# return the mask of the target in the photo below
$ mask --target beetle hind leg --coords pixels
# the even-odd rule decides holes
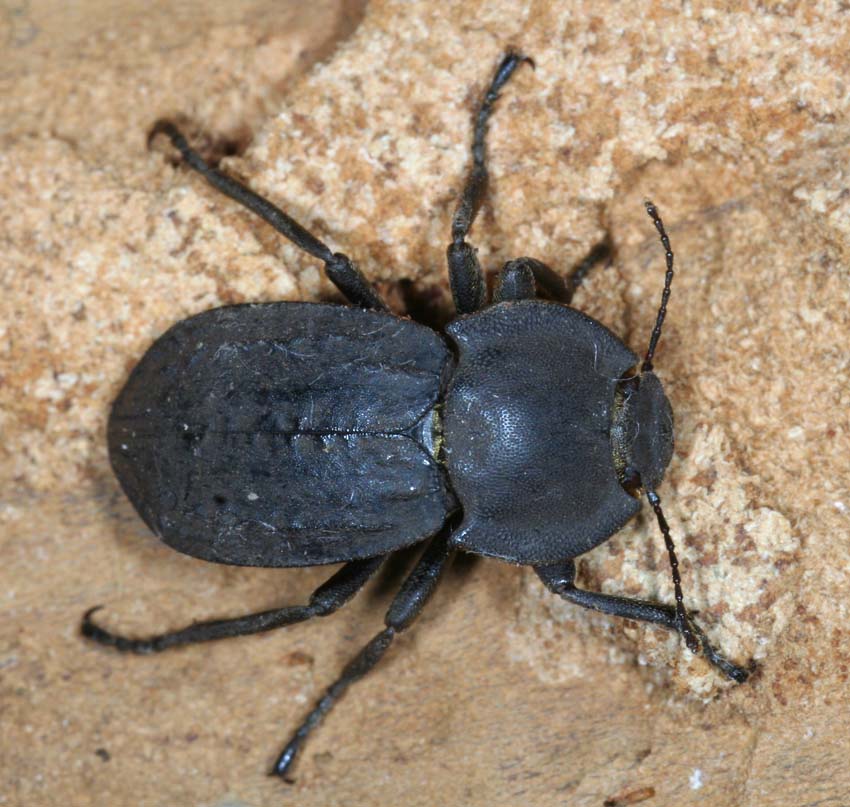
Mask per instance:
[[[349,562],[338,571],[313,593],[308,604],[284,607],[235,618],[199,622],[179,630],[145,638],[130,638],[108,631],[94,622],[92,616],[101,606],[90,609],[84,614],[81,626],[81,634],[85,637],[100,644],[113,647],[122,652],[148,654],[162,651],[173,647],[263,632],[333,613],[349,601],[366,583],[382,563],[385,556]]]
[[[548,589],[568,601],[589,609],[614,616],[656,624],[685,636],[689,631],[697,637],[703,654],[707,660],[727,677],[741,684],[748,678],[750,671],[731,662],[712,646],[691,615],[686,616],[687,625],[683,624],[678,617],[676,607],[643,600],[621,597],[586,591],[575,586],[576,567],[573,559],[559,564],[533,567],[535,571]]]
[[[314,708],[294,733],[277,760],[270,774],[285,778],[306,738],[335,704],[351,684],[363,677],[380,661],[396,635],[409,627],[430,598],[442,574],[449,564],[453,553],[449,545],[449,531],[445,530],[433,539],[395,597],[385,616],[385,628],[372,639],[344,669],[338,679],[328,687]]]

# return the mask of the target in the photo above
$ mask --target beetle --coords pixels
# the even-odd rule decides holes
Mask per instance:
[[[504,85],[528,57],[510,50],[502,59],[475,115],[471,167],[453,217],[446,263],[457,316],[441,333],[393,314],[351,260],[325,244],[272,203],[209,164],[188,143],[173,122],[158,121],[149,136],[166,135],[190,168],[318,260],[350,305],[287,302],[225,306],[179,321],[148,349],[114,402],[108,425],[109,456],[120,485],[150,530],[177,551],[209,561],[242,566],[295,567],[344,563],[306,602],[236,618],[201,622],[150,638],[129,638],[105,629],[88,610],[81,621],[83,636],[121,651],[150,653],[181,645],[261,632],[332,613],[352,599],[392,552],[427,541],[423,553],[387,610],[384,627],[344,669],[289,740],[271,772],[285,778],[308,735],[350,685],[370,671],[424,607],[456,550],[532,567],[547,588],[569,602],[604,613],[659,625],[676,632],[728,678],[743,683],[750,671],[727,660],[709,641],[685,606],[673,541],[656,492],[674,450],[672,408],[652,367],[673,280],[673,251],[656,206],[645,203],[666,253],[666,273],[661,302],[643,362],[609,329],[569,305],[580,278],[564,279],[542,262],[526,257],[510,261],[501,269],[491,305],[475,248],[466,240],[488,186],[485,141],[490,115]],[[652,506],[670,558],[676,605],[595,593],[575,586],[575,558],[606,541],[639,511],[642,492]]]

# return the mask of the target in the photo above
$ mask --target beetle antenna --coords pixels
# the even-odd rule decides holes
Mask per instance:
[[[700,645],[691,629],[684,604],[678,560],[676,555],[675,548],[668,524],[662,512],[660,499],[653,490],[646,489],[647,497],[654,511],[661,531],[663,535],[669,558],[672,574],[675,595],[677,620],[681,626],[680,630],[690,651],[695,654],[699,652]]]
[[[661,302],[647,352],[642,365],[642,372],[651,371],[653,367],[652,361],[661,333],[662,327],[666,314],[666,309],[670,294],[671,286],[674,274],[673,265],[674,254],[671,249],[669,238],[656,207],[651,201],[645,200],[646,210],[653,222],[660,236],[661,242],[665,250],[666,266],[665,282]]]

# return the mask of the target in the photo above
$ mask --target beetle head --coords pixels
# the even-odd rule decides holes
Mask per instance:
[[[640,489],[654,490],[661,482],[673,451],[673,416],[672,409],[659,380],[652,371],[645,371],[639,375],[627,378],[620,382],[617,389],[614,418],[611,431],[613,456],[619,479],[624,488],[632,493]]]
[[[655,491],[672,456],[673,444],[673,426],[672,409],[659,381],[652,371],[654,354],[660,338],[673,278],[673,254],[668,236],[657,209],[650,201],[646,201],[645,207],[656,228],[665,251],[666,269],[665,282],[655,324],[640,375],[622,379],[617,388],[612,426],[612,446],[615,464],[622,485],[632,493],[643,488],[654,511],[667,548],[675,591],[677,623],[689,649],[695,653],[701,648],[685,609],[677,558],[669,526],[662,512],[660,499]]]

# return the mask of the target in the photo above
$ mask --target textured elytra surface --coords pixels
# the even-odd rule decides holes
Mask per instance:
[[[28,4],[0,17],[4,49],[0,167],[0,430],[2,574],[2,795],[9,803],[275,805],[288,797],[302,804],[598,804],[653,789],[652,805],[842,806],[849,802],[847,704],[850,497],[847,371],[850,241],[846,12],[840,2],[732,6],[642,3],[625,16],[622,3],[373,3],[355,36],[297,80],[312,51],[341,29],[313,2],[298,16],[286,5]],[[186,558],[155,540],[124,497],[109,469],[104,430],[110,404],[146,347],[176,321],[224,302],[319,298],[330,293],[315,265],[144,145],[148,126],[164,113],[187,113],[213,140],[252,130],[253,148],[226,164],[281,201],[394,293],[399,278],[415,281],[429,307],[448,314],[444,253],[453,203],[465,164],[473,101],[508,41],[534,56],[538,70],[518,73],[493,122],[491,195],[473,235],[487,269],[525,253],[566,269],[608,232],[615,246],[614,263],[590,277],[575,301],[639,354],[645,349],[664,272],[658,245],[640,206],[646,195],[661,206],[679,265],[656,367],[676,414],[676,451],[659,492],[679,547],[687,600],[729,655],[761,663],[753,682],[718,696],[718,677],[665,633],[588,615],[542,592],[539,581],[497,562],[458,565],[414,630],[317,734],[290,794],[262,775],[285,731],[379,624],[385,581],[330,619],[277,634],[138,660],[82,649],[73,625],[80,610],[101,601],[112,624],[137,633],[299,601],[327,572],[227,568]],[[612,592],[673,598],[655,524],[639,515],[618,536],[581,559],[584,583]]]
[[[439,529],[454,501],[428,448],[432,410],[441,399],[453,362],[445,342],[433,331],[397,317],[340,306],[286,303],[225,307],[206,312],[175,325],[145,353],[114,404],[109,423],[110,459],[123,489],[153,532],[178,551],[211,561],[249,566],[307,566],[382,555],[427,538]]]
[[[451,482],[463,506],[464,518],[455,539],[463,549],[520,563],[544,564],[579,556],[612,535],[639,509],[639,504],[619,484],[612,459],[610,434],[615,387],[624,374],[637,363],[637,357],[603,326],[572,309],[539,301],[504,303],[451,323],[447,331],[459,346],[458,364],[445,399],[445,451]]]

